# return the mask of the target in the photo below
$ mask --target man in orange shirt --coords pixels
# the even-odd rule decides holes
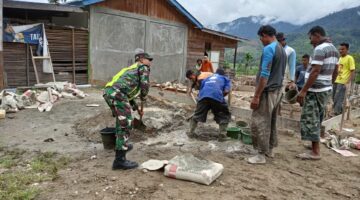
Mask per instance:
[[[186,73],[186,78],[188,78],[192,83],[191,87],[189,88],[188,89],[188,93],[190,96],[190,92],[191,94],[193,88],[197,89],[198,90],[200,88],[201,84],[202,81],[212,75],[214,74],[210,72],[201,72],[198,74],[196,73],[192,70],[188,70]]]
[[[211,62],[210,61],[207,56],[204,56],[200,70],[202,72],[209,72],[214,73],[213,67]]]

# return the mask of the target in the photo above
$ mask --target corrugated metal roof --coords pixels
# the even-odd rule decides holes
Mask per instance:
[[[66,3],[66,4],[71,5],[78,6],[82,7],[91,5],[97,3],[105,1],[106,0],[77,0],[75,1],[74,1]]]
[[[250,39],[243,38],[236,36],[225,33],[219,31],[211,30],[213,29],[204,28],[202,29],[201,30],[201,31],[212,34],[217,35],[223,37],[224,37],[235,40],[239,41],[244,40],[250,41],[248,40]]]
[[[78,7],[69,5],[50,4],[46,3],[25,2],[21,1],[16,1],[4,0],[3,3],[3,7],[6,8],[26,9],[31,10],[42,10],[49,11],[68,12],[84,12],[84,10]]]

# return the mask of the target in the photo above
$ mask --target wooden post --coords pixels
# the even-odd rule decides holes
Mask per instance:
[[[232,88],[231,86],[230,91],[228,95],[228,106],[230,107],[231,106],[232,92]]]
[[[75,69],[76,71],[75,66],[75,31],[73,27],[72,29],[72,59],[73,75],[73,82],[75,85],[76,81],[76,73]]]
[[[26,43],[26,74],[27,86],[30,86],[30,78],[29,63],[29,45],[30,44]],[[25,10],[25,24],[28,24],[28,10]]]
[[[0,89],[1,91],[4,87],[5,88],[4,72],[3,57],[3,0],[0,0]]]
[[[235,73],[235,77],[236,75],[236,63],[237,53],[238,43],[235,48],[234,61],[233,66]]]
[[[26,44],[26,74],[27,86],[30,86],[30,78],[29,63],[29,44]]]
[[[32,45],[29,45],[31,56],[33,66],[35,74],[37,84],[41,83],[39,81],[38,72],[37,74],[37,69],[33,53],[31,46]]]

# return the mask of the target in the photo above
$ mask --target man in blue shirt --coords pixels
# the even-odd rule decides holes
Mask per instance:
[[[298,91],[301,91],[305,83],[305,74],[307,70],[307,69],[311,68],[309,66],[309,58],[310,58],[308,54],[306,54],[302,56],[302,64],[298,66],[297,65],[295,76],[295,82],[297,86]]]
[[[198,99],[197,107],[193,116],[190,122],[190,131],[188,134],[189,137],[196,137],[195,130],[197,126],[198,122],[205,123],[207,118],[208,111],[211,110],[214,115],[214,119],[219,126],[219,140],[223,141],[227,139],[226,133],[226,129],[229,122],[231,118],[231,114],[229,111],[228,106],[224,98],[230,91],[231,85],[230,79],[223,75],[223,69],[218,69],[215,74],[203,80],[201,85],[199,94]]]
[[[282,96],[282,86],[287,60],[286,52],[281,45],[277,41],[275,36],[276,31],[272,26],[267,25],[260,27],[258,34],[261,41],[264,46],[258,73],[256,79],[256,86],[255,93],[250,106],[253,111],[251,118],[251,129],[254,149],[258,151],[258,154],[247,159],[248,162],[252,164],[266,164],[266,156],[271,158],[274,157],[273,148],[277,146],[276,121],[279,106]]]

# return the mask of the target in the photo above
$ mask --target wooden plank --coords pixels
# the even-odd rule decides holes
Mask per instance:
[[[72,65],[73,75],[72,73],[73,77],[73,82],[75,85],[76,81],[75,68],[75,32],[73,28],[72,31]]]
[[[36,80],[37,84],[41,83],[39,81],[39,77],[37,72],[35,59],[33,57],[33,52],[31,46],[29,46],[31,54],[31,55],[33,66],[35,73]]]
[[[26,82],[28,87],[30,84],[29,69],[29,46],[30,45],[26,44]]]
[[[0,29],[0,89],[1,91],[4,87],[5,89],[4,71],[4,67],[3,50],[3,10],[2,12],[3,6],[3,0],[0,0],[0,6],[1,10],[0,15],[0,23],[1,21],[0,27],[1,31]]]

